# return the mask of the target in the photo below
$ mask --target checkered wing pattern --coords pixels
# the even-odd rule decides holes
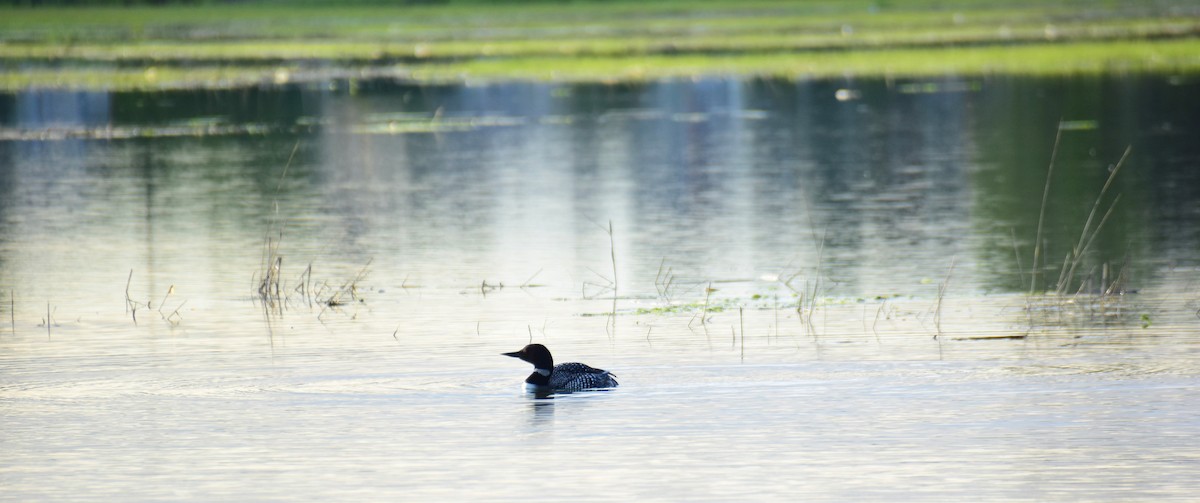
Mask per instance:
[[[560,364],[554,367],[549,386],[556,390],[567,391],[577,391],[591,389],[617,387],[618,383],[614,375],[607,371],[594,368],[584,364],[571,362]]]

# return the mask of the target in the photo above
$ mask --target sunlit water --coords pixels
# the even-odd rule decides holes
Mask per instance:
[[[1195,77],[1127,77],[909,82],[678,81],[626,86],[516,84],[416,88],[382,81],[226,91],[115,94],[32,91],[0,98],[0,483],[4,500],[360,500],[364,499],[805,500],[1190,500],[1200,489],[1200,365],[1200,177]],[[500,355],[533,340],[550,346],[559,361],[581,361],[616,372],[620,388],[535,400],[520,391],[529,365]],[[1046,175],[1061,120],[1061,137],[1045,214],[1039,274],[1030,273]],[[1062,296],[1028,296],[1031,277],[1038,291],[1056,288],[1064,258],[1080,241],[1089,243]],[[262,299],[258,288],[273,257],[281,257],[279,298]],[[1130,145],[1133,151],[1096,205],[1110,171]],[[1094,205],[1094,239],[1082,230]]]

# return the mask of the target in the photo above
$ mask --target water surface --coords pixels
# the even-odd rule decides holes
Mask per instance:
[[[231,90],[127,93],[32,91],[0,96],[0,397],[3,402],[0,479],[10,499],[514,499],[570,494],[598,500],[787,499],[1187,499],[1196,493],[1198,368],[1200,210],[1195,77],[1112,76],[1103,78],[880,81],[697,80],[627,85],[506,84],[434,86],[368,81]],[[560,361],[581,361],[616,372],[619,389],[533,400],[519,391],[528,366],[500,355],[532,340],[549,345]],[[1058,150],[1044,217],[1038,269],[1031,271],[1047,169],[1058,136]],[[1027,295],[1057,287],[1064,256],[1089,242],[1060,296]],[[263,300],[257,288],[278,258],[280,296]],[[1129,147],[1132,152],[1101,197],[1109,173]]]

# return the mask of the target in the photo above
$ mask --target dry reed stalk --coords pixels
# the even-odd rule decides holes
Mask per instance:
[[[945,280],[939,285],[935,312],[934,316],[935,320],[936,333],[933,337],[936,339],[943,334],[941,327],[941,316],[944,297],[953,273],[956,263],[956,258],[953,258]]]
[[[743,308],[739,306],[739,323],[741,334],[741,353],[740,358],[743,363],[744,361],[744,350],[745,334],[744,325]]]
[[[1040,255],[1041,240],[1046,209],[1051,186],[1052,175],[1057,157],[1062,136],[1061,118],[1056,131],[1055,141],[1052,148],[1051,157],[1047,172],[1046,181],[1044,187],[1034,244],[1034,248],[1033,261],[1031,265],[1031,277],[1029,294],[1031,297],[1036,289],[1036,280],[1038,272],[1038,262]]]

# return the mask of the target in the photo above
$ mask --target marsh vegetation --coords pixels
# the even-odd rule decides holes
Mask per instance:
[[[178,6],[166,8],[0,8],[0,59],[6,67],[0,88],[51,87],[125,89],[243,86],[388,78],[426,82],[451,82],[515,79],[618,82],[719,75],[797,78],[848,76],[896,78],[941,75],[1038,74],[1045,75],[1188,71],[1200,68],[1199,18],[1191,2],[1084,1],[999,7],[989,2],[729,2],[717,0],[704,2],[586,2],[557,5],[479,4],[431,6],[293,5]]]

